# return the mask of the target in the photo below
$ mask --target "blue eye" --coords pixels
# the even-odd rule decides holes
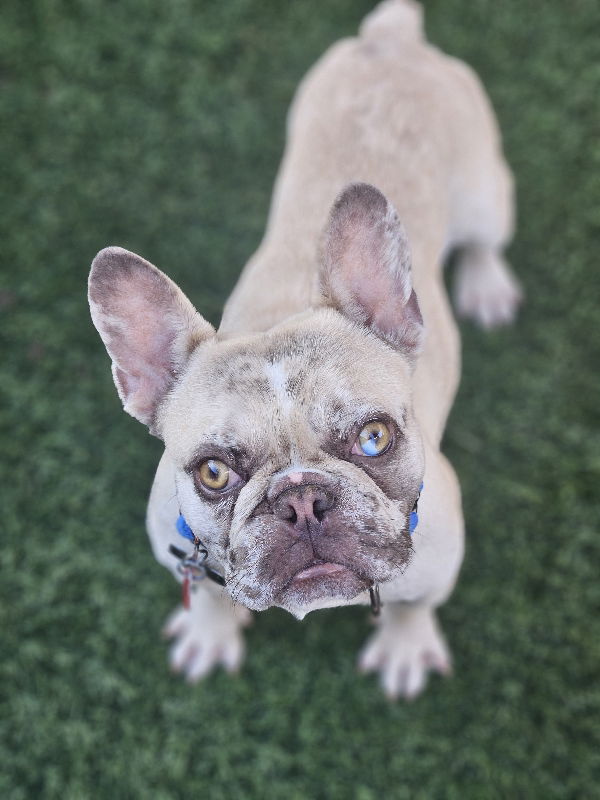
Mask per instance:
[[[368,456],[376,456],[380,455],[388,449],[391,441],[391,434],[389,429],[382,421],[374,421],[367,424],[360,432],[353,452],[358,452]]]

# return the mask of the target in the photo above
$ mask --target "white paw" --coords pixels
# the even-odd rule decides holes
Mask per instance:
[[[454,282],[454,300],[457,313],[461,316],[471,318],[482,327],[488,329],[508,324],[512,322],[523,299],[523,293],[519,283],[510,269],[498,255],[491,251],[466,251],[460,258]]]
[[[399,619],[383,621],[380,628],[367,642],[359,657],[359,669],[364,672],[378,672],[383,690],[389,699],[405,698],[413,699],[425,688],[428,671],[436,671],[443,675],[449,675],[451,671],[451,661],[448,649],[431,612],[424,616],[420,611],[415,614],[409,612]]]
[[[250,621],[250,613],[238,607],[227,615],[218,608],[208,609],[197,610],[192,602],[192,610],[178,608],[168,619],[163,630],[164,636],[174,639],[169,656],[170,667],[176,672],[180,673],[191,683],[197,682],[219,666],[223,666],[229,674],[238,671],[243,661],[245,650],[243,638],[240,631],[241,627]]]

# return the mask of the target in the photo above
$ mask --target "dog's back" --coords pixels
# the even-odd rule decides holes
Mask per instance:
[[[316,280],[318,239],[331,204],[344,185],[355,180],[373,183],[394,203],[411,239],[417,293],[424,270],[439,263],[449,248],[480,238],[500,245],[510,236],[512,225],[512,180],[501,155],[496,122],[479,81],[469,68],[430,45],[423,37],[420,6],[410,0],[385,0],[364,20],[358,37],[342,40],[333,45],[308,73],[298,89],[289,115],[287,144],[274,192],[268,227],[261,247],[250,262],[225,310],[222,330],[265,329],[294,309],[299,311],[318,299]],[[274,286],[271,296],[257,296],[258,276],[266,272]],[[257,306],[266,312],[256,317]],[[279,292],[287,299],[282,305]]]

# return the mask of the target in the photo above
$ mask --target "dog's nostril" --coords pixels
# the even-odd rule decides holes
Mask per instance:
[[[278,517],[283,520],[294,524],[297,522],[298,516],[294,503],[290,500],[285,500],[284,502],[278,503],[275,509],[275,512]]]
[[[320,523],[325,516],[325,514],[334,506],[334,498],[324,492],[322,495],[316,497],[313,503],[313,514]]]
[[[325,515],[331,506],[331,503],[324,498],[322,499],[316,499],[313,504],[313,513],[318,522],[322,522]]]

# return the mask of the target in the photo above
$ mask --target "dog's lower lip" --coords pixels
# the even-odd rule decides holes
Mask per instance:
[[[275,604],[285,608],[303,606],[325,599],[332,598],[352,599],[367,589],[372,582],[362,576],[353,569],[340,563],[324,561],[317,561],[299,571],[275,596]]]
[[[332,562],[320,562],[309,567],[297,573],[294,577],[293,581],[298,581],[307,580],[313,578],[323,577],[347,570],[343,565]]]

